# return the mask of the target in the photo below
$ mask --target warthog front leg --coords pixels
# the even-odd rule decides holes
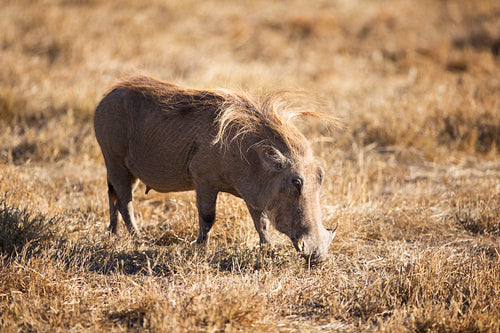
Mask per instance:
[[[260,244],[271,244],[272,242],[271,238],[268,232],[269,224],[269,220],[266,215],[263,211],[255,208],[247,204],[247,207],[254,223],[256,229],[259,235],[260,240]]]
[[[216,211],[216,203],[218,192],[209,186],[203,186],[199,185],[201,186],[196,186],[196,201],[198,210],[199,218],[199,227],[198,236],[196,242],[199,244],[205,243],[207,241],[209,232],[211,229],[215,221]]]

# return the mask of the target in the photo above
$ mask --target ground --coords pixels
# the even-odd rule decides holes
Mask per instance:
[[[5,332],[32,331],[118,332],[125,331],[227,331],[500,332],[500,3],[496,0],[284,1],[133,1],[67,0],[53,1],[1,0],[0,5],[0,209],[0,329]],[[109,235],[105,168],[92,128],[95,105],[117,80],[141,73],[189,87],[243,89],[258,95],[281,89],[302,90],[295,102],[341,119],[341,128],[332,129],[317,121],[305,120],[298,123],[327,171],[321,197],[325,227],[338,226],[337,235],[330,248],[327,262],[311,268],[296,254],[288,238],[273,230],[274,246],[262,248],[243,202],[227,194],[219,197],[216,223],[208,247],[192,246],[198,228],[193,192],[145,195],[142,183],[134,193],[137,221],[143,237],[137,241],[123,233],[118,237]]]

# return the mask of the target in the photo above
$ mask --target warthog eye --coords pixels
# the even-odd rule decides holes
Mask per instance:
[[[302,189],[303,183],[303,182],[302,178],[298,177],[293,177],[291,181],[292,183],[297,189],[300,195]]]

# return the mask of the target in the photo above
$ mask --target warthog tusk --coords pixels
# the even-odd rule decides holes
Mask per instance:
[[[304,248],[304,242],[303,240],[299,240],[298,244],[297,242],[297,247],[300,252],[303,252]]]

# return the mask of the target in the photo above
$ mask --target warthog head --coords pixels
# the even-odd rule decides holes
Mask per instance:
[[[335,234],[335,230],[328,230],[323,227],[320,203],[320,190],[325,173],[324,169],[315,161],[308,146],[299,154],[294,154],[287,156],[277,148],[270,145],[261,145],[256,148],[266,175],[263,177],[266,185],[261,200],[263,210],[277,230],[287,235],[291,240],[296,250],[302,254],[308,261],[317,262],[325,260],[328,248]]]
[[[327,250],[334,236],[334,230],[328,230],[323,227],[320,203],[320,190],[325,173],[324,169],[314,159],[309,142],[301,132],[292,124],[291,119],[298,115],[318,117],[328,121],[333,120],[312,112],[297,110],[290,111],[283,103],[280,95],[273,95],[263,102],[256,102],[247,97],[233,96],[234,98],[218,119],[219,131],[216,141],[235,142],[234,138],[240,138],[237,148],[231,146],[242,153],[244,163],[233,162],[238,165],[238,174],[235,178],[243,179],[237,187],[240,194],[254,212],[252,215],[262,242],[268,242],[267,223],[258,222],[255,211],[261,212],[263,217],[267,216],[276,229],[290,238],[296,250],[311,262],[323,261],[327,256]]]

